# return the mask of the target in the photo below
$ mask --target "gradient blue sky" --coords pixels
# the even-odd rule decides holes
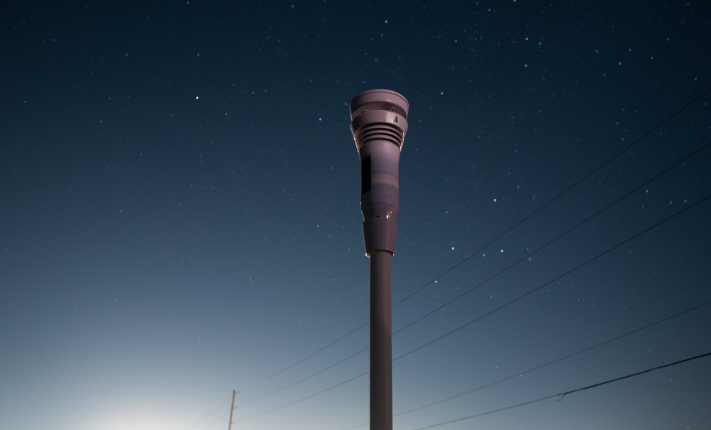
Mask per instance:
[[[711,184],[711,121],[710,94],[693,101],[711,88],[711,8],[708,2],[587,1],[371,2],[189,1],[21,2],[5,7],[0,17],[0,110],[0,428],[16,430],[226,430],[232,389],[238,390],[233,429],[343,430],[368,422],[368,375],[291,404],[368,371],[367,351],[309,377],[368,346],[367,326],[273,378],[263,381],[368,321],[368,265],[361,232],[358,157],[349,128],[348,101],[361,91],[382,87],[401,92],[410,101],[410,128],[401,154],[399,236],[392,268],[393,303],[426,286],[393,309],[394,331],[401,328],[524,258],[522,262],[393,337],[393,357],[401,356],[554,279],[535,293],[394,362],[394,413],[402,413],[516,374],[511,380],[394,418],[395,429],[409,430],[552,395],[711,351],[711,306],[704,306],[536,371],[531,369],[711,301],[709,274],[711,199],[700,203],[562,278],[558,276],[708,196]],[[705,429],[711,425],[711,367],[705,358],[582,392],[439,427],[443,429]],[[685,106],[682,111],[558,199],[483,250],[472,254]],[[698,149],[698,153],[535,254],[530,253]]]

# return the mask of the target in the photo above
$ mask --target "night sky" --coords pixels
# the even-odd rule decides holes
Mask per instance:
[[[348,102],[361,91],[382,87],[402,93],[410,103],[409,127],[400,158],[399,242],[392,261],[394,429],[411,430],[532,401],[711,352],[711,198],[711,94],[711,3],[704,1],[359,1],[125,1],[52,2],[41,0],[3,5],[0,23],[0,428],[11,430],[227,430],[232,390],[237,390],[232,429],[346,430],[368,428],[368,265],[361,231],[359,160],[349,127]],[[436,427],[443,430],[478,429],[708,429],[711,424],[711,356],[575,393]]]

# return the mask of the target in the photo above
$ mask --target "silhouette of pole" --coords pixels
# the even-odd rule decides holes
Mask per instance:
[[[355,97],[350,104],[351,128],[359,155],[361,166],[361,209],[364,219],[363,228],[366,256],[370,258],[370,430],[392,430],[392,336],[391,313],[391,258],[394,254],[397,234],[396,218],[399,210],[399,156],[408,127],[407,120],[409,105],[406,99],[398,93],[390,90],[377,89],[364,92]]]
[[[234,402],[236,394],[236,392],[237,391],[233,390],[232,402],[231,406],[230,415],[229,421],[228,430],[231,430],[232,419],[233,417],[233,412],[235,408],[234,406]]]

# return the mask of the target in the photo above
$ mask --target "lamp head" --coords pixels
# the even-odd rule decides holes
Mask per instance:
[[[363,228],[367,255],[376,250],[383,250],[394,254],[397,231],[396,219],[399,209],[399,156],[408,127],[407,120],[409,109],[409,102],[400,94],[390,90],[376,89],[363,92],[355,97],[350,104],[351,129],[359,155],[361,164],[361,208],[364,218]]]
[[[375,89],[366,91],[354,97],[349,106],[351,121],[351,130],[355,139],[357,148],[360,152],[361,146],[374,137],[379,138],[386,138],[391,137],[394,143],[401,149],[408,126],[407,121],[409,109],[409,104],[405,97],[394,91],[382,89]],[[369,127],[378,123],[381,127]]]

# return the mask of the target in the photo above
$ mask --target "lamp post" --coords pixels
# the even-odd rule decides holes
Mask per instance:
[[[390,90],[376,89],[363,92],[355,97],[350,104],[351,129],[359,155],[361,166],[361,208],[364,219],[363,228],[366,255],[370,260],[370,430],[392,430],[392,339],[391,312],[391,273],[390,258],[394,255],[397,233],[396,219],[399,209],[399,161],[400,153],[408,127],[407,120],[410,103],[400,94]]]

